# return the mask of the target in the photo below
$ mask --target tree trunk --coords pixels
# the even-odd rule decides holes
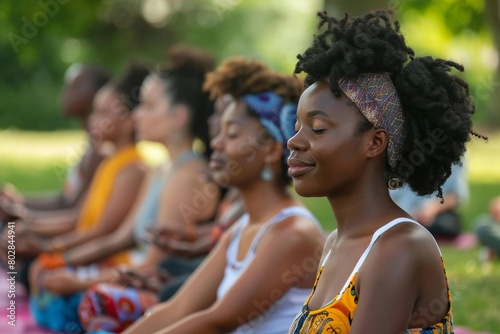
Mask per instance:
[[[500,128],[500,66],[497,66],[490,88],[491,94],[489,100],[488,105],[484,119],[484,124],[486,124],[490,127],[496,129]],[[499,55],[500,55],[500,5],[498,0],[485,0],[485,13],[487,22],[490,27],[494,45]]]

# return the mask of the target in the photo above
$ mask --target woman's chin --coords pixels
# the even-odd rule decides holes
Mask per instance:
[[[298,182],[294,180],[294,184],[293,182],[294,188],[296,193],[302,197],[323,197],[324,195],[320,193],[319,193],[312,187],[306,185],[301,182]]]

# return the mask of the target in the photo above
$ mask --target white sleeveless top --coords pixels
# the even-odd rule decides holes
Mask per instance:
[[[235,224],[235,229],[233,237],[229,245],[226,255],[227,262],[223,279],[217,291],[217,299],[221,299],[239,278],[252,261],[259,242],[264,235],[267,229],[276,224],[291,216],[300,216],[305,217],[315,222],[319,229],[321,228],[315,217],[306,209],[298,206],[292,206],[284,209],[269,221],[263,224],[254,238],[245,258],[241,261],[236,260],[240,243],[242,230],[248,223],[249,218],[248,214],[243,215]],[[310,288],[304,289],[291,287],[274,306],[270,308],[263,314],[246,324],[239,327],[231,333],[236,334],[250,333],[259,334],[278,334],[287,333],[291,323],[296,315],[302,307],[310,292]]]

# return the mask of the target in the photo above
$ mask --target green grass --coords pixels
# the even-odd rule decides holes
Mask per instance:
[[[75,163],[83,153],[85,145],[85,138],[81,132],[73,131],[43,132],[28,132],[12,130],[0,131],[0,182],[10,182],[23,192],[32,192],[56,190],[62,185],[67,169]],[[500,333],[500,290],[498,286],[500,279],[500,261],[485,264],[480,261],[480,249],[460,250],[444,246],[442,249],[453,297],[454,317],[457,325],[480,331],[488,331],[492,333]],[[470,186],[470,201],[462,210],[465,230],[470,231],[475,217],[486,210],[490,199],[500,193],[500,134],[491,135],[488,144],[476,140],[469,144],[467,159],[468,174]],[[331,209],[325,199],[308,198],[303,200],[323,224],[325,229],[330,230],[336,228]],[[141,148],[151,163],[155,164],[164,159],[166,154],[162,148],[153,144],[141,144]]]

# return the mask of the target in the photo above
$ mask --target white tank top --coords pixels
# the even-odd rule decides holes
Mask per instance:
[[[291,216],[300,216],[305,217],[315,222],[319,229],[321,228],[315,217],[306,209],[296,206],[292,206],[284,209],[269,221],[262,225],[252,242],[250,248],[242,261],[237,261],[237,256],[240,243],[242,230],[248,223],[249,218],[248,214],[243,215],[235,224],[235,229],[233,237],[229,245],[226,255],[227,262],[223,279],[217,291],[217,299],[221,299],[239,278],[252,261],[259,242],[264,235],[267,229]],[[302,307],[310,292],[310,288],[304,289],[291,287],[275,304],[264,313],[250,322],[239,327],[231,333],[236,334],[250,333],[259,334],[278,334],[287,333],[290,326],[293,320]]]

